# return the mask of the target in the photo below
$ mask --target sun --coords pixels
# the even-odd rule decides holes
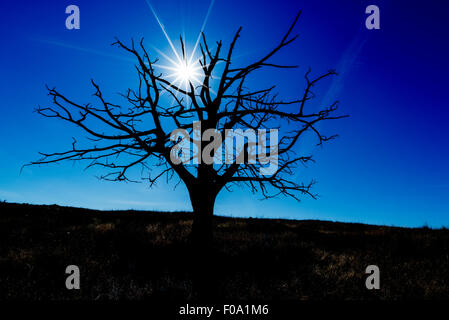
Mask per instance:
[[[178,89],[176,95],[180,92],[186,93],[190,90],[190,86],[196,87],[199,86],[205,86],[203,81],[205,76],[203,69],[206,65],[202,66],[198,57],[195,59],[197,49],[215,0],[211,0],[205,17],[195,43],[189,55],[186,56],[187,52],[182,36],[181,39],[182,55],[179,54],[160,19],[156,13],[149,0],[145,0],[153,14],[174,54],[175,58],[169,56],[165,53],[156,48],[153,48],[169,61],[167,65],[159,65],[157,66],[170,71],[166,75],[173,78],[172,84],[179,88]],[[207,88],[213,93],[216,94],[211,88]],[[211,78],[211,74],[206,77]]]
[[[178,80],[184,84],[198,81],[198,74],[196,66],[194,64],[187,62],[189,61],[183,60],[185,61],[181,61],[175,66],[174,70],[175,68],[174,74]]]
[[[174,57],[170,57],[165,53],[156,48],[155,49],[167,60],[166,64],[157,64],[157,67],[164,69],[163,73],[170,79],[172,89],[176,89],[175,95],[182,94],[191,95],[192,91],[196,91],[197,87],[205,87],[204,80],[206,76],[204,73],[203,66],[200,62],[200,57],[194,58],[194,50],[190,55],[186,55],[187,49],[183,45],[182,55],[177,54],[173,46]],[[216,92],[209,87],[208,88],[214,95]],[[212,79],[211,75],[207,76]]]
[[[165,69],[165,75],[171,79],[171,83],[175,86],[187,92],[189,89],[190,85],[196,86],[201,85],[202,69],[199,63],[199,58],[195,59],[192,54],[190,58],[185,57],[185,55],[180,55],[173,49],[175,57],[169,57],[168,55],[157,49],[156,50],[167,60],[166,64],[157,64],[157,67]]]
[[[167,55],[159,51],[167,60],[168,63],[164,65],[158,64],[158,67],[162,68],[166,70],[166,76],[172,79],[171,82],[172,84],[187,93],[190,89],[190,86],[197,87],[198,85],[202,85],[201,79],[202,75],[202,69],[199,63],[199,59],[194,59],[192,54],[190,59],[185,57],[184,55],[180,56],[181,55],[175,54],[174,58],[171,58]]]

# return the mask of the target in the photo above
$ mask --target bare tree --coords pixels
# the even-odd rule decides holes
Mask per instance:
[[[157,72],[157,59],[152,60],[142,41],[136,46],[133,41],[129,47],[117,39],[113,44],[132,54],[137,60],[136,67],[139,83],[136,89],[128,89],[123,95],[126,106],[106,101],[98,84],[92,81],[98,105],[78,103],[66,97],[54,88],[47,88],[54,104],[50,107],[38,107],[37,112],[46,117],[53,117],[72,123],[87,133],[92,145],[86,148],[80,148],[75,137],[70,150],[54,153],[40,153],[44,157],[30,164],[46,164],[69,160],[77,161],[86,160],[91,161],[86,167],[103,166],[108,172],[100,178],[116,181],[133,181],[128,176],[131,168],[139,165],[150,174],[141,176],[152,185],[163,176],[169,179],[177,176],[187,187],[194,213],[192,237],[199,242],[206,243],[212,239],[212,221],[215,199],[221,190],[235,184],[245,184],[254,192],[261,192],[264,198],[283,195],[295,198],[300,194],[316,197],[311,190],[313,182],[303,183],[292,177],[297,166],[313,160],[311,154],[297,154],[296,146],[306,132],[315,134],[319,145],[336,137],[323,135],[316,126],[324,120],[339,119],[346,116],[333,114],[337,110],[338,100],[327,106],[311,107],[309,101],[315,97],[311,89],[322,80],[336,74],[333,70],[312,78],[310,68],[305,75],[305,89],[296,100],[281,101],[274,92],[275,86],[251,91],[246,85],[248,77],[263,68],[293,68],[297,67],[272,63],[273,56],[296,39],[291,33],[299,18],[300,11],[279,43],[269,52],[251,64],[240,67],[232,65],[233,53],[242,28],[239,28],[225,53],[220,40],[212,49],[203,34],[200,47],[201,83],[197,85],[191,81],[184,87],[176,84]],[[264,176],[259,175],[260,163],[188,164],[182,163],[176,164],[169,155],[176,141],[170,140],[170,133],[177,127],[193,132],[193,121],[201,121],[201,133],[208,129],[217,130],[224,137],[227,129],[239,128],[268,129],[287,124],[290,131],[282,132],[278,146],[278,168],[272,175]],[[240,152],[248,154],[250,146],[247,142]],[[167,95],[174,103],[168,103]],[[184,58],[184,45],[181,37]]]

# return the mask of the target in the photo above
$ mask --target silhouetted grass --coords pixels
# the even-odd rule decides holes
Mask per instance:
[[[215,217],[215,242],[201,263],[214,297],[220,299],[261,299],[266,300],[289,299],[362,299],[449,298],[449,233],[447,229],[435,230],[424,228],[413,229],[317,221],[302,221],[228,218]],[[195,276],[198,264],[188,238],[192,222],[192,213],[169,213],[122,211],[103,212],[78,208],[0,203],[0,299],[57,300],[72,300],[149,299],[153,298],[172,299],[196,299]],[[365,267],[371,264],[379,265],[381,273],[381,289],[370,291],[365,288]],[[65,285],[65,267],[71,264],[78,265],[81,271],[81,290],[66,290]]]

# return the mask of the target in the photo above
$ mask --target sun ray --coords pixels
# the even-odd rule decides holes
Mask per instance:
[[[183,91],[186,93],[190,91],[191,84],[195,88],[199,86],[206,87],[214,94],[217,94],[209,87],[205,86],[203,82],[200,80],[203,75],[203,68],[199,62],[199,58],[195,60],[195,54],[206,25],[213,7],[215,0],[211,0],[206,15],[204,19],[199,33],[194,46],[190,53],[185,42],[185,34],[180,39],[181,51],[182,57],[177,51],[165,28],[151,4],[149,0],[145,0],[160,27],[176,58],[174,59],[170,57],[165,53],[155,47],[153,47],[156,51],[168,61],[172,65],[157,64],[156,67],[170,71],[165,75],[175,79],[171,81],[173,88],[179,88],[176,91],[176,96]],[[179,89],[184,87],[184,90]]]
[[[203,33],[211,11],[214,4],[215,0],[211,0],[209,7],[202,25],[201,29],[199,33],[190,57],[189,62],[190,63],[191,63],[193,59],[198,45],[201,38],[201,34]]]
[[[177,58],[180,62],[182,61],[177,52],[172,42],[165,29],[165,27],[160,20],[152,6],[149,0],[146,0],[146,2],[150,8],[161,29],[165,36],[169,44]]]

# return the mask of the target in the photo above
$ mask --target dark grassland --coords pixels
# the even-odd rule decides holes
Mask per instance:
[[[210,295],[220,299],[256,299],[269,300],[308,299],[312,300],[335,299],[449,299],[449,230],[414,229],[316,221],[299,221],[256,219],[243,219],[216,217],[215,242],[202,264],[208,271],[203,274],[213,291]],[[77,208],[0,203],[0,300],[22,299],[37,300],[195,299],[195,270],[198,266],[188,237],[192,222],[191,213],[166,213],[123,211],[102,212]],[[371,264],[379,265],[381,272],[381,290],[370,290],[365,289],[365,267]],[[81,290],[66,290],[65,285],[65,267],[71,264],[79,265],[81,273]]]

